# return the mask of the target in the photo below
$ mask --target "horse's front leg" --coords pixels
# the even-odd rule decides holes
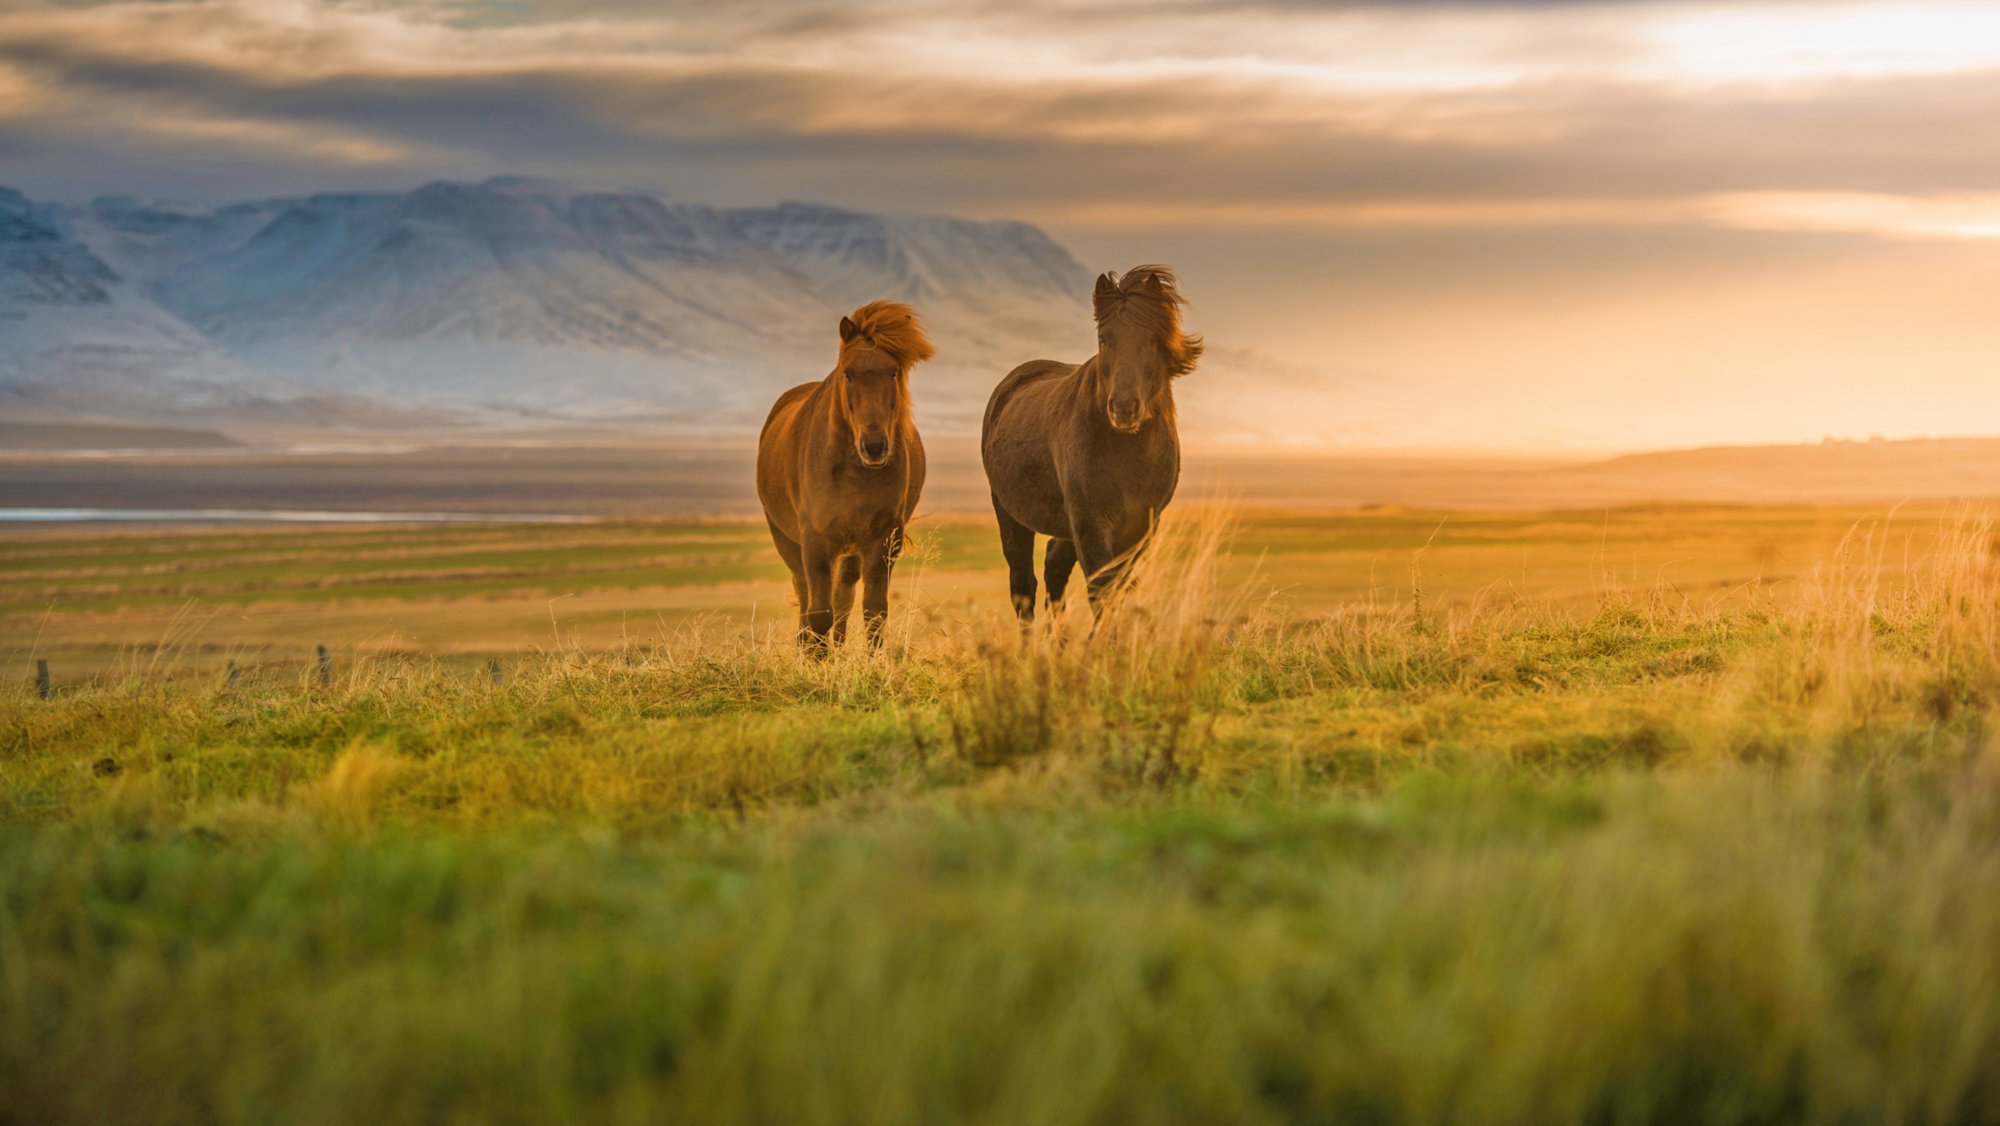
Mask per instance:
[[[1131,554],[1106,548],[1096,554],[1099,560],[1094,563],[1086,555],[1083,565],[1087,578],[1088,593],[1093,610],[1101,614],[1123,583],[1131,561]]]
[[[825,657],[828,651],[828,638],[833,620],[832,604],[834,571],[838,559],[830,544],[821,537],[808,535],[802,544],[802,559],[807,596],[800,639],[801,646],[810,656]]]
[[[898,529],[890,532],[880,544],[865,553],[862,577],[862,594],[863,616],[871,649],[879,649],[882,642],[881,632],[888,614],[890,582],[894,565],[900,554],[903,532]]]
[[[1073,540],[1086,580],[1093,610],[1101,613],[1125,582],[1129,569],[1143,551],[1149,538],[1150,524],[1150,520],[1144,525],[1122,526],[1108,522],[1091,528],[1077,528]]]
[[[848,621],[855,599],[856,585],[861,578],[863,565],[860,556],[849,554],[840,557],[834,575],[832,593],[832,613],[831,642],[837,648],[845,642]]]

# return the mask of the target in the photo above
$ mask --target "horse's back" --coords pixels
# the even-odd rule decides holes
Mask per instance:
[[[1074,373],[1078,366],[1054,360],[1041,359],[1026,362],[1011,370],[996,386],[989,399],[982,428],[990,434],[1002,410],[1026,389]]]
[[[1062,399],[1054,393],[1080,366],[1052,360],[1034,360],[1017,366],[995,387],[983,419],[981,447],[982,460],[995,503],[1020,524],[1047,535],[1067,534],[1055,445],[1067,428],[1063,426]]]
[[[796,386],[781,394],[774,404],[760,432],[755,473],[757,492],[768,519],[776,526],[791,529],[796,525],[796,498],[792,497],[793,471],[801,454],[793,432],[805,402],[820,384],[814,381]]]
[[[795,408],[805,400],[821,384],[818,382],[808,382],[796,386],[782,393],[775,402],[760,432],[760,446],[771,437],[773,428],[780,424],[780,420],[796,414]]]

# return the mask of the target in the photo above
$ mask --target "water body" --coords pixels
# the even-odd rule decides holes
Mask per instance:
[[[302,509],[278,509],[60,508],[0,507],[0,523],[53,523],[132,522],[384,524],[405,523],[580,523],[598,518],[578,515],[498,513],[350,511]]]

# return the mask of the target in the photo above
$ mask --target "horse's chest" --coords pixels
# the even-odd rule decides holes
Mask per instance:
[[[1089,499],[1095,506],[1112,511],[1151,511],[1165,505],[1174,492],[1178,477],[1178,449],[1173,443],[1150,440],[1143,436],[1114,435],[1112,440],[1102,440],[1080,448],[1060,466],[1064,494],[1073,499]]]
[[[908,477],[900,465],[882,469],[860,471],[844,466],[828,476],[814,492],[811,522],[819,532],[845,541],[860,542],[880,537],[901,523]]]

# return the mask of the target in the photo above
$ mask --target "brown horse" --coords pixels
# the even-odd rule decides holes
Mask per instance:
[[[925,452],[911,417],[908,377],[911,367],[935,355],[913,308],[899,303],[877,300],[841,319],[839,361],[826,379],[788,389],[776,402],[759,437],[756,484],[776,548],[790,570],[800,611],[800,644],[819,656],[843,641],[857,581],[863,584],[863,613],[871,645],[880,645],[880,629],[887,615],[889,579],[926,476]]]
[[[1033,559],[1035,533],[1051,536],[1045,555],[1045,577],[1050,608],[1059,607],[1073,569],[1081,561],[1094,605],[1100,605],[1145,543],[1177,487],[1180,458],[1171,380],[1192,371],[1203,351],[1202,338],[1182,333],[1179,313],[1185,303],[1170,267],[1142,264],[1120,278],[1113,272],[1098,277],[1094,293],[1098,353],[1079,365],[1037,359],[1013,369],[994,390],[983,418],[982,452],[1010,577],[1013,606],[1024,624],[1033,620],[1036,590]]]

